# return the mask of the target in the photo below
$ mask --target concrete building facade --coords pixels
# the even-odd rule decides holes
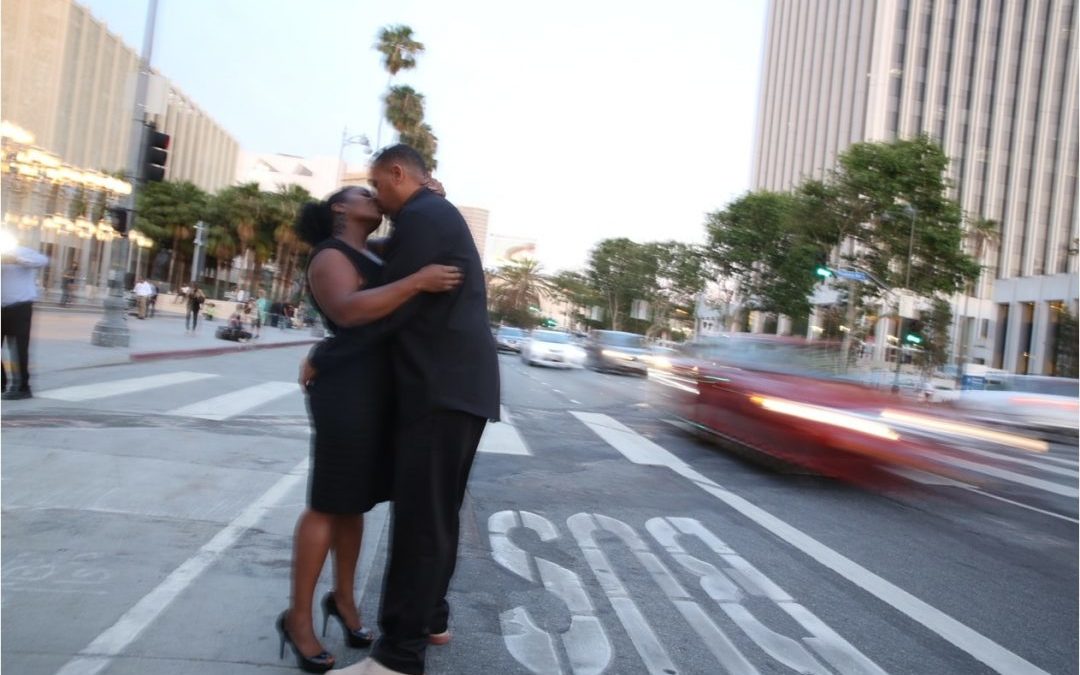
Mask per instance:
[[[5,119],[33,133],[39,146],[61,157],[68,164],[109,172],[126,169],[134,98],[134,76],[138,69],[139,55],[86,9],[71,0],[2,0],[0,7],[0,105]],[[152,116],[159,129],[173,136],[166,176],[170,180],[187,180],[211,192],[233,183],[239,148],[236,140],[169,81],[160,79],[158,113]]]
[[[487,209],[469,206],[457,206],[458,209],[466,221],[482,261],[484,259],[486,246],[488,235],[488,224],[490,213]]]
[[[951,161],[949,176],[955,197],[968,215],[998,222],[1000,239],[983,248],[981,263],[985,271],[971,294],[954,297],[954,357],[1022,373],[1054,374],[1052,348],[1056,326],[1065,311],[1076,315],[1079,279],[1077,263],[1078,86],[1076,0],[819,0],[772,0],[767,23],[753,174],[754,189],[788,190],[807,177],[820,177],[850,143],[910,138],[924,132],[941,144]]]

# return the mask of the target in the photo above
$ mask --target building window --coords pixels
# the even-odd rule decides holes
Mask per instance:
[[[984,339],[988,338],[989,334],[990,326],[990,320],[985,318],[980,321],[980,326],[979,335],[980,339]]]

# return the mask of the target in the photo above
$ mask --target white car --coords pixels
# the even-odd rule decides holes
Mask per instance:
[[[1077,432],[1080,418],[1080,382],[1074,379],[1038,376],[1006,375],[987,378],[986,390],[977,391],[965,390],[952,404],[971,417],[985,421],[1022,427]]]
[[[529,365],[545,365],[570,368],[583,368],[586,360],[586,351],[575,342],[571,334],[558,331],[544,330],[534,330],[521,348],[521,360]]]

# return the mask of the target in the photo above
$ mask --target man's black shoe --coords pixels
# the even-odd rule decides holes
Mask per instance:
[[[32,392],[28,389],[25,390],[19,389],[4,392],[0,397],[3,400],[19,400],[32,398]]]

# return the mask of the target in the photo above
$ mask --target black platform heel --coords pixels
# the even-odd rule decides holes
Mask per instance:
[[[323,596],[322,603],[324,614],[324,621],[322,635],[325,636],[329,619],[332,615],[338,620],[345,634],[348,646],[354,648],[363,648],[370,647],[375,640],[373,632],[363,627],[353,630],[349,629],[338,609],[334,595],[332,591]]]
[[[335,661],[333,655],[325,650],[314,656],[308,657],[301,653],[289,635],[285,622],[288,611],[284,611],[279,617],[276,624],[280,637],[280,651],[279,658],[284,659],[286,643],[290,646],[296,657],[298,666],[302,671],[310,673],[324,673],[335,667]]]

